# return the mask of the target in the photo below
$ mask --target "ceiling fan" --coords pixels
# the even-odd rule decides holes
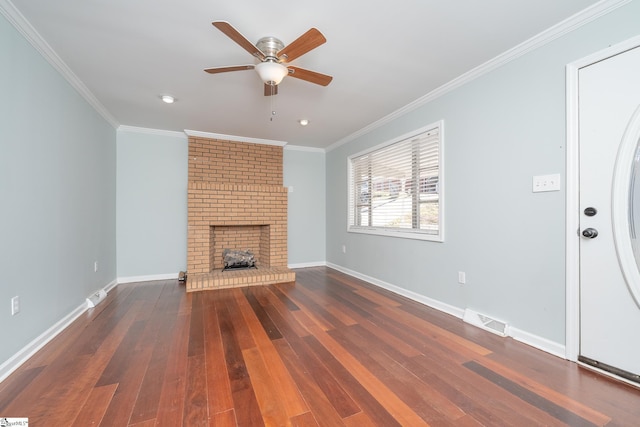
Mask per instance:
[[[290,44],[286,46],[278,39],[274,37],[262,37],[255,45],[248,40],[229,23],[225,21],[215,21],[211,23],[231,39],[260,61],[256,64],[209,68],[203,71],[212,74],[235,71],[255,69],[264,83],[264,96],[277,95],[277,86],[286,75],[326,87],[332,80],[331,76],[290,65],[285,65],[326,42],[326,38],[315,28],[310,29]]]

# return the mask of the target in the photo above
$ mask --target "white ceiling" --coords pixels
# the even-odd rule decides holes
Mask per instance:
[[[342,0],[308,1],[304,0],[255,1],[189,0],[1,0],[19,18],[21,14],[98,102],[114,124],[174,131],[188,130],[283,141],[293,145],[322,148],[347,139],[353,134],[598,2],[594,0],[404,0],[400,1]],[[265,36],[275,36],[287,44],[312,27],[319,28],[328,42],[294,61],[293,65],[334,76],[333,82],[326,88],[289,77],[280,84],[278,96],[264,97],[262,81],[252,70],[211,75],[204,72],[205,68],[253,63],[253,57],[210,24],[215,20],[227,20],[252,43]],[[178,101],[171,105],[161,103],[159,94],[172,94]],[[310,124],[302,128],[297,121],[302,118],[310,119]]]

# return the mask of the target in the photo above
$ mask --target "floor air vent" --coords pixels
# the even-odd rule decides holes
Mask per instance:
[[[506,323],[481,314],[470,309],[466,309],[464,313],[463,320],[466,322],[501,336],[506,337],[508,334],[508,326]]]
[[[101,289],[93,294],[89,297],[87,299],[87,304],[89,308],[93,308],[96,306],[106,298],[107,294],[105,290]]]

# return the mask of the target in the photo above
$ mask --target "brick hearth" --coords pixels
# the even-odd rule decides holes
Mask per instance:
[[[191,136],[189,141],[188,228],[187,291],[270,284],[295,281],[295,273],[287,268],[287,189],[282,186],[282,146],[225,141]],[[222,252],[223,248],[238,249],[250,249],[256,255],[257,269],[222,272]]]

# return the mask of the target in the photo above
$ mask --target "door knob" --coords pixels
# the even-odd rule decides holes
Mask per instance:
[[[588,228],[582,231],[582,235],[586,238],[590,238],[592,239],[598,236],[598,232],[596,229],[592,228]]]

